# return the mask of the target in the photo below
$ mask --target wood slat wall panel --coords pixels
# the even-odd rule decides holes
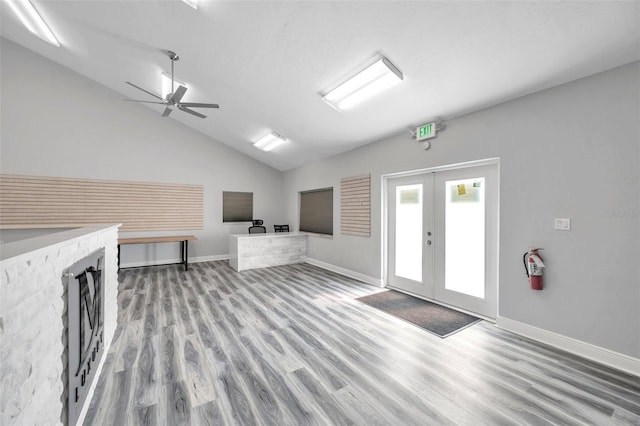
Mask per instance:
[[[168,184],[156,183],[29,176],[0,174],[0,228],[42,228],[75,227],[104,223],[122,223],[121,231],[139,231],[203,229],[203,206],[204,190],[202,185]]]
[[[346,178],[341,179],[341,234],[363,236],[370,237],[371,182],[370,175],[364,175]]]

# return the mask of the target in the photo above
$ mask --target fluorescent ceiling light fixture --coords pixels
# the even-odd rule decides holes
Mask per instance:
[[[25,27],[32,33],[43,40],[59,48],[60,44],[44,21],[29,0],[8,0],[7,3]]]
[[[349,108],[403,81],[403,74],[387,59],[383,57],[374,63],[326,94],[323,99],[333,107],[341,111]]]
[[[198,6],[198,0],[181,0],[185,3],[193,8],[197,10]]]
[[[275,132],[272,132],[264,136],[254,143],[255,147],[264,151],[269,151],[279,146],[288,140]]]
[[[163,72],[161,75],[162,84],[161,89],[161,96],[163,99],[167,99],[167,96],[173,93],[172,88],[172,79],[170,74]],[[176,90],[180,86],[188,86],[184,82],[174,79],[173,89]]]

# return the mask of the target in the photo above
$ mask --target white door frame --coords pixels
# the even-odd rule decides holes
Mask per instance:
[[[388,287],[389,281],[389,275],[388,267],[389,255],[388,251],[389,237],[388,231],[389,209],[388,203],[389,197],[387,189],[388,181],[393,178],[403,177],[432,172],[436,172],[488,165],[496,165],[498,169],[498,183],[500,172],[500,157],[466,162],[407,171],[381,175],[381,188],[382,192],[381,197],[382,202],[381,223],[381,265],[382,287]],[[496,285],[495,292],[496,308],[495,317],[498,317],[499,303],[499,269],[499,253],[496,253]],[[499,207],[497,220],[498,224],[496,231],[496,237],[499,243]],[[498,186],[497,192],[499,206],[500,191]],[[442,304],[446,306],[446,303],[440,302],[434,300],[434,302]],[[495,318],[485,318],[491,320],[495,320]],[[481,316],[473,312],[473,315]]]

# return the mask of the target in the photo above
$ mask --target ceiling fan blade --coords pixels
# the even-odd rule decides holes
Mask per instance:
[[[180,109],[180,110],[196,116],[202,118],[206,118],[206,116],[190,109],[185,107],[181,104],[177,105],[178,109]]]
[[[219,108],[219,104],[201,103],[195,103],[187,102],[185,103],[180,103],[180,105],[184,107],[197,108]]]
[[[159,104],[166,105],[166,103],[165,102],[151,101],[136,100],[130,99],[125,99],[123,100],[133,102],[146,103]]]
[[[163,117],[167,117],[172,111],[170,108],[166,107],[162,115]]]
[[[179,103],[181,99],[184,95],[187,89],[186,87],[181,85],[176,90],[169,99],[168,101],[171,103]]]
[[[128,84],[154,97],[163,101],[165,100],[161,97],[145,89],[130,82],[125,82]]]

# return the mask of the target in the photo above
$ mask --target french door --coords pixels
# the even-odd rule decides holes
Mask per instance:
[[[432,206],[434,195],[434,173],[425,173],[418,175],[389,179],[387,183],[388,217],[388,285],[414,294],[429,298],[435,298],[434,278],[434,257],[433,248],[434,214]]]
[[[415,174],[387,179],[387,285],[393,288],[450,305],[491,318],[496,318],[497,284],[498,197],[498,179],[497,164],[487,165]]]

